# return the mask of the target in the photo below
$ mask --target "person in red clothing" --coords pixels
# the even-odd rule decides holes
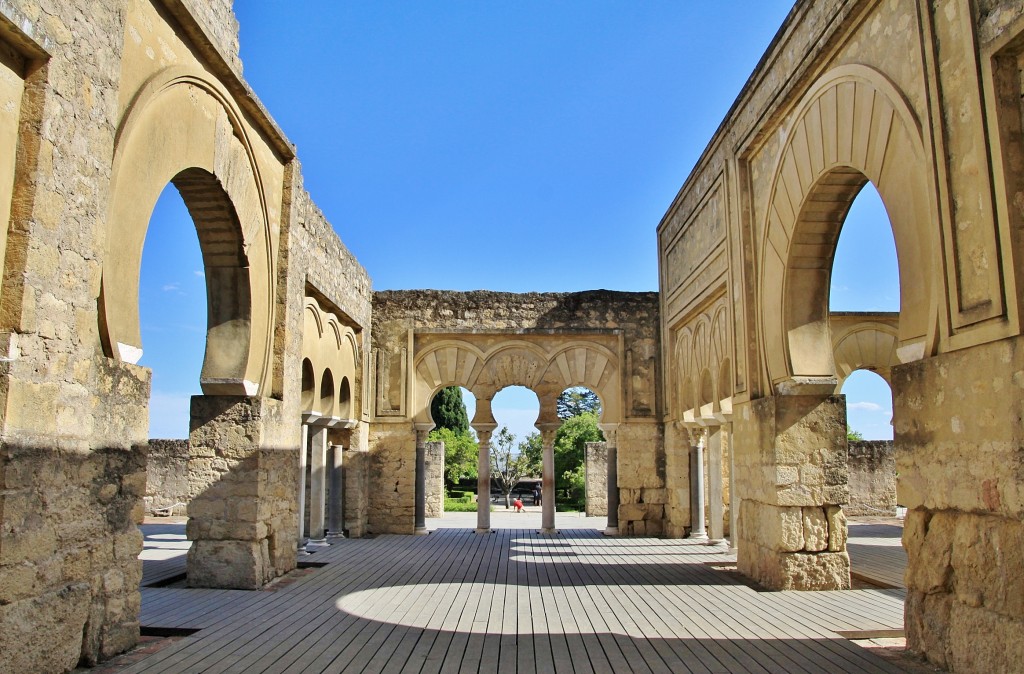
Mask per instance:
[[[523,512],[524,510],[522,499],[518,497],[514,500],[513,504],[516,512]]]

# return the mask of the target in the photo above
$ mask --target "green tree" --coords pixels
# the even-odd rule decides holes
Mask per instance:
[[[449,428],[438,428],[431,431],[428,436],[428,441],[439,441],[445,443],[445,466],[444,470],[446,482],[450,485],[456,484],[463,479],[476,478],[478,473],[478,442],[467,432],[459,433]]]
[[[847,429],[847,441],[863,441],[864,439],[862,433],[858,431],[854,430],[848,426]]]
[[[492,439],[490,446],[491,476],[503,495],[506,509],[510,508],[510,494],[522,478],[526,476],[529,468],[528,461],[520,454],[512,452],[516,442],[516,437],[506,427],[502,427]]]
[[[591,390],[581,387],[573,387],[562,392],[557,401],[557,416],[564,421],[590,412],[595,413],[599,418],[601,411],[601,405],[599,397]]]
[[[526,463],[527,471],[526,476],[536,477],[542,475],[543,455],[543,446],[542,437],[539,432],[533,432],[520,442],[518,446],[519,455],[523,458]]]
[[[593,410],[570,418],[563,422],[556,434],[554,442],[556,489],[566,502],[576,505],[583,504],[585,497],[585,443],[603,441],[604,437],[598,426],[598,414]]]
[[[461,389],[455,386],[442,388],[434,397],[431,404],[431,414],[436,429],[448,428],[459,434],[469,435],[469,422],[467,412],[463,401]]]

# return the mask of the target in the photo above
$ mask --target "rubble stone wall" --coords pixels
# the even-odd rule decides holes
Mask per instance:
[[[145,501],[147,512],[181,503],[188,504],[194,492],[190,486],[188,466],[189,458],[188,439],[150,439],[148,444],[146,470],[147,478]],[[179,507],[174,510],[174,515],[184,515],[186,511],[185,507]]]
[[[848,516],[895,516],[897,502],[896,493],[896,461],[893,441],[885,440],[877,441],[852,441],[848,442],[850,502],[843,508]]]

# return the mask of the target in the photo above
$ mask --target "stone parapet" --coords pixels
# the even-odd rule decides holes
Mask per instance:
[[[852,441],[848,442],[850,502],[845,508],[847,516],[895,516],[897,502],[896,493],[896,463],[893,440],[875,440],[873,441]]]

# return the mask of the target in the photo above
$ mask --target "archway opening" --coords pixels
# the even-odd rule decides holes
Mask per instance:
[[[853,573],[860,577],[874,573],[873,560],[881,553],[898,556],[902,530],[898,519],[878,520],[897,517],[897,476],[892,425],[892,392],[885,378],[897,361],[896,350],[901,308],[900,271],[892,225],[881,197],[872,183],[868,181],[852,201],[842,223],[832,260],[829,291],[829,320],[835,366],[839,382],[838,392],[846,395],[849,502],[843,507],[850,523],[848,548]]]
[[[431,468],[425,478],[426,517],[432,519],[431,526],[452,526],[469,528],[475,525],[478,454],[477,436],[469,424],[475,412],[476,404],[475,396],[465,388],[453,386],[440,389],[431,401],[431,416],[434,426],[428,436],[429,443],[443,443],[443,447],[437,444],[429,445],[428,462]]]
[[[189,439],[192,396],[202,394],[200,380],[204,358],[207,323],[207,297],[205,268],[196,229],[182,195],[169,183],[161,193],[151,214],[141,254],[138,303],[140,355],[137,363],[151,369],[146,501],[147,514],[172,515],[170,519],[159,517],[143,524],[144,548],[140,557],[144,561],[143,585],[184,572],[185,556],[190,545],[186,539],[184,523],[172,517],[184,516],[197,490],[189,470]]]
[[[490,449],[492,488],[491,499],[498,511],[520,511],[515,505],[517,500],[522,506],[522,512],[539,512],[542,464],[542,446],[540,436],[535,427],[540,413],[540,405],[536,393],[524,386],[507,386],[496,393],[491,402],[491,410],[497,427],[491,438]],[[500,517],[492,517],[492,528],[521,528],[524,524],[514,521],[507,521]]]
[[[321,379],[320,394],[320,401],[319,410],[323,417],[328,418],[332,418],[336,416],[335,404],[336,398],[336,394],[333,375],[330,369],[325,369]]]
[[[599,512],[601,500],[607,508],[607,448],[594,443],[604,443],[605,437],[599,426],[602,418],[603,409],[600,397],[591,389],[584,387],[569,387],[558,396],[557,413],[562,422],[555,436],[554,445],[556,509],[561,512],[584,516],[588,512]],[[587,525],[604,529],[604,522],[593,522]]]

